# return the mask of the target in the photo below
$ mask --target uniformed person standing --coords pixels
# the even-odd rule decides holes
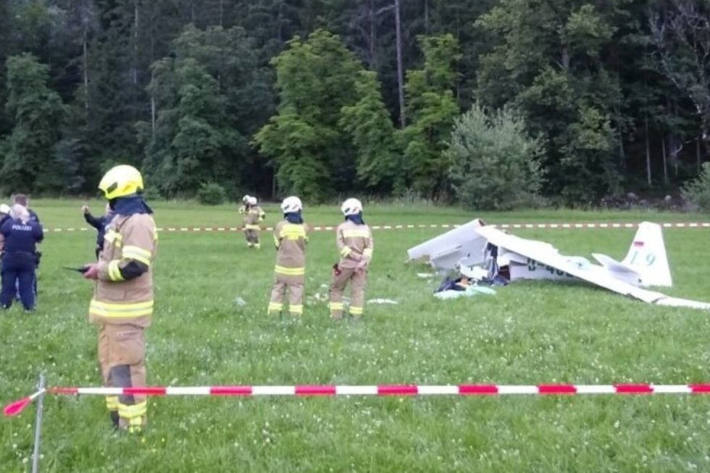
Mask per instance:
[[[301,316],[303,312],[303,299],[305,275],[305,250],[308,239],[308,229],[302,218],[302,202],[298,197],[293,196],[285,198],[281,205],[284,216],[284,220],[278,223],[274,229],[274,240],[277,250],[274,281],[268,310],[269,314],[281,313],[284,307],[283,300],[285,290],[289,292],[289,313],[293,316]]]
[[[35,211],[29,207],[29,197],[25,194],[17,194],[12,197],[13,205],[21,205],[28,211],[30,220],[36,222],[37,224],[41,225],[39,217]],[[35,249],[35,270],[33,273],[33,287],[35,303],[38,295],[37,272],[39,267],[42,254],[39,250]],[[16,293],[16,299],[20,300],[19,284]]]
[[[96,217],[91,214],[88,205],[84,204],[81,208],[85,221],[96,229],[97,233],[95,253],[97,260],[100,252],[103,248],[105,232],[108,225],[115,216],[108,203],[106,206],[104,215]]]
[[[98,325],[98,355],[105,386],[113,387],[145,386],[146,378],[144,329],[150,325],[153,311],[153,264],[157,248],[157,233],[151,210],[142,198],[143,180],[138,170],[129,165],[119,165],[108,171],[101,180],[99,186],[114,213],[114,217],[108,225],[104,238],[104,245],[97,262],[86,265],[84,277],[97,280],[89,311],[89,319]],[[137,395],[107,396],[106,401],[114,425],[132,432],[141,431],[146,422],[147,408],[146,397]]]
[[[0,228],[1,244],[3,250],[2,263],[2,290],[0,294],[0,304],[4,310],[10,307],[17,291],[19,291],[19,297],[26,311],[34,310],[36,300],[34,291],[35,271],[37,262],[36,249],[36,244],[43,240],[43,230],[41,225],[37,220],[33,220],[27,209],[23,205],[16,204],[11,209],[10,218],[6,219]]]
[[[355,318],[362,317],[364,311],[365,291],[368,267],[372,258],[374,245],[371,230],[363,221],[361,201],[354,198],[349,198],[341,205],[341,210],[345,217],[345,221],[338,226],[336,232],[336,244],[340,254],[340,261],[333,267],[329,306],[332,319],[337,320],[342,318],[344,309],[343,300],[343,292],[349,282],[351,286],[351,303],[349,307],[349,314]]]
[[[239,213],[244,215],[243,226],[246,240],[248,248],[260,248],[260,242],[259,237],[261,229],[259,223],[265,219],[265,213],[258,204],[257,198],[253,196],[245,195],[242,200],[244,205],[239,209]]]

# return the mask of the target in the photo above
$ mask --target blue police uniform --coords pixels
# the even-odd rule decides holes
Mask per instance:
[[[0,228],[0,232],[4,238],[4,251],[2,259],[2,290],[0,294],[0,304],[4,308],[9,308],[15,295],[16,282],[19,282],[20,298],[25,309],[30,310],[34,309],[35,299],[34,285],[35,277],[35,270],[37,262],[36,244],[43,239],[43,228],[37,221],[30,219],[26,224],[17,219],[7,219]]]

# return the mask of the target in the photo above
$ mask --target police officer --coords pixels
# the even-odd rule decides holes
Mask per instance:
[[[85,265],[84,277],[96,280],[94,294],[89,307],[89,319],[99,326],[98,353],[104,384],[111,387],[145,386],[146,378],[144,329],[150,325],[153,311],[153,276],[152,265],[157,251],[157,233],[151,210],[142,198],[143,182],[140,172],[132,166],[120,165],[109,170],[103,177],[98,187],[103,193],[115,215],[108,226],[98,262]],[[140,432],[145,425],[147,417],[147,401],[145,396],[137,395],[107,396],[106,403],[114,423],[117,427],[133,432]]]
[[[305,276],[305,250],[308,239],[308,227],[304,224],[302,216],[302,202],[298,197],[290,196],[282,201],[281,208],[284,215],[284,220],[279,222],[274,229],[274,240],[277,251],[274,279],[268,311],[269,314],[280,314],[284,307],[283,300],[285,291],[289,292],[289,314],[299,318],[303,313],[303,299]]]
[[[343,292],[349,282],[351,286],[351,303],[349,307],[349,314],[355,318],[362,317],[364,310],[366,280],[368,267],[372,258],[374,245],[371,230],[364,222],[362,213],[363,209],[360,201],[354,198],[350,198],[343,202],[341,210],[346,220],[336,228],[336,244],[340,254],[340,261],[334,265],[330,290],[330,302],[329,306],[332,320],[341,320],[344,311],[343,298]]]
[[[41,224],[39,217],[36,212],[29,207],[29,197],[25,194],[15,194],[13,197],[13,205],[21,205],[26,209],[30,216],[30,220],[36,222],[37,224]],[[38,292],[37,275],[35,270],[32,285],[35,299],[37,299]],[[39,267],[42,254],[39,250],[35,250],[36,261],[35,264],[36,271]],[[16,291],[16,299],[20,300],[19,288],[19,284]]]
[[[13,198],[13,204],[17,204],[21,205],[26,208],[30,216],[30,220],[32,220],[38,223],[41,223],[39,218],[36,212],[29,207],[29,197],[24,194],[16,194]]]
[[[113,218],[115,214],[107,203],[104,216],[96,217],[91,214],[88,205],[82,205],[82,212],[86,222],[97,230],[96,246],[95,251],[96,257],[98,260],[99,254],[103,247],[106,228]]]
[[[11,210],[10,218],[5,220],[0,229],[2,236],[4,250],[2,260],[2,290],[0,294],[0,304],[4,310],[10,307],[15,296],[17,287],[19,289],[20,299],[26,311],[34,311],[35,303],[34,282],[35,278],[36,256],[36,244],[43,239],[43,229],[37,221],[31,219],[30,215],[26,208],[16,203]]]

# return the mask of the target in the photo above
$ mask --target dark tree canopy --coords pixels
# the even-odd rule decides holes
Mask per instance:
[[[0,158],[4,192],[20,191],[51,195],[92,194],[103,171],[119,161],[141,167],[152,191],[168,198],[193,196],[206,185],[218,184],[233,198],[245,192],[274,197],[294,192],[315,201],[352,193],[388,196],[409,193],[444,201],[461,201],[461,189],[487,185],[476,175],[462,182],[452,143],[477,155],[467,142],[502,143],[496,126],[462,126],[462,116],[474,105],[494,117],[508,112],[536,144],[535,162],[540,184],[533,186],[546,202],[568,205],[597,205],[605,198],[629,192],[679,195],[684,184],[699,175],[710,155],[710,3],[706,0],[551,0],[544,2],[528,0],[323,0],[306,2],[293,0],[7,0],[0,3]],[[526,169],[518,149],[507,162],[499,151],[495,162],[508,167],[497,174],[516,182],[511,169]]]

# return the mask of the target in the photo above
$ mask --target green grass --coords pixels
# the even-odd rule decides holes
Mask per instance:
[[[415,277],[427,267],[405,263],[406,249],[439,233],[439,229],[376,231],[375,259],[371,270],[367,298],[392,298],[400,305],[368,305],[364,323],[330,323],[325,303],[315,296],[327,294],[329,270],[337,255],[332,232],[314,232],[308,250],[306,313],[300,325],[265,316],[275,254],[265,237],[262,251],[248,251],[239,233],[162,233],[156,269],[156,311],[153,326],[147,331],[149,382],[158,385],[249,384],[369,384],[402,383],[440,384],[477,383],[523,384],[564,382],[586,384],[645,382],[679,384],[708,381],[710,319],[705,312],[651,306],[582,284],[518,283],[499,290],[497,295],[438,302],[431,294],[436,283]],[[494,398],[157,398],[150,401],[150,428],[141,438],[112,433],[101,397],[50,397],[45,400],[42,472],[371,471],[461,471],[494,472],[527,471],[632,472],[709,471],[710,398],[699,396],[589,396],[542,398],[513,396]],[[30,394],[41,371],[52,385],[100,385],[95,353],[95,330],[85,319],[92,286],[59,266],[82,264],[93,256],[94,233],[50,233],[43,245],[39,309],[29,317],[16,307],[0,315],[0,400],[4,403]],[[709,301],[707,229],[668,229],[664,232],[675,284],[665,293]],[[592,250],[623,258],[634,230],[556,230],[516,230],[517,235],[547,240],[567,253],[588,256]],[[0,472],[28,471],[32,446],[33,408],[20,417],[0,420]],[[708,220],[698,215],[534,211],[483,215],[491,221],[677,221]],[[235,206],[203,207],[189,203],[155,204],[158,225],[238,225]],[[454,208],[373,206],[366,211],[370,223],[462,223],[472,216]],[[81,226],[80,201],[37,201],[32,204],[48,226]],[[306,219],[316,225],[340,222],[336,207],[315,207],[306,209]],[[267,204],[268,224],[277,221],[276,206]]]

